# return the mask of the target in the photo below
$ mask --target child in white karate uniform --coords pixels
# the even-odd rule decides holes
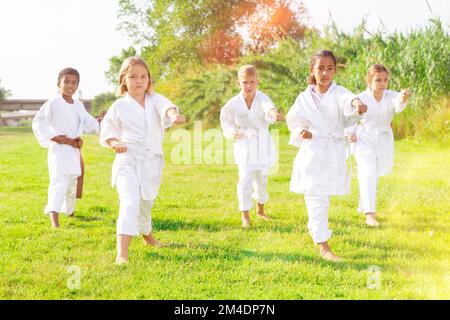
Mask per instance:
[[[163,96],[153,91],[153,85],[149,69],[145,61],[139,57],[129,57],[123,63],[120,70],[118,94],[122,97],[115,101],[106,114],[101,124],[100,145],[112,148],[116,153],[112,171],[112,185],[116,187],[119,195],[120,207],[119,216],[117,222],[117,251],[116,264],[128,263],[128,248],[133,236],[141,234],[146,245],[165,246],[153,237],[152,232],[151,209],[159,191],[164,163],[163,150],[163,142],[164,130],[172,125],[184,122],[184,118],[178,112],[178,108],[169,100]]]
[[[267,189],[268,171],[276,162],[276,151],[269,130],[269,125],[282,119],[282,115],[278,111],[268,96],[257,90],[259,83],[256,68],[252,65],[245,65],[238,70],[238,85],[241,90],[239,94],[229,100],[221,110],[220,115],[220,122],[225,138],[235,138],[234,151],[235,162],[238,166],[239,180],[237,187],[237,192],[239,204],[239,209],[242,213],[242,225],[245,229],[250,226],[250,219],[249,210],[253,207],[252,196],[257,202],[257,215],[264,220],[271,219],[264,213],[264,205],[268,199]]]
[[[73,98],[79,84],[80,76],[77,70],[70,68],[65,68],[59,73],[57,85],[60,91],[60,95],[47,101],[35,116],[32,123],[32,129],[41,146],[48,149],[48,164],[50,179],[48,191],[48,201],[44,212],[49,215],[53,228],[59,228],[59,214],[63,213],[73,218],[76,200],[77,180],[82,174],[80,150],[83,143],[80,136],[85,132],[99,132],[99,122],[87,112],[82,102]]]
[[[309,86],[297,98],[286,117],[288,127],[291,132],[290,144],[300,148],[295,160],[290,185],[290,191],[297,193],[303,193],[308,213],[308,229],[314,242],[319,245],[321,256],[325,259],[333,261],[341,260],[331,250],[328,243],[332,233],[328,226],[328,219],[329,199],[331,195],[341,195],[348,194],[349,190],[350,177],[347,171],[346,156],[346,139],[344,135],[344,128],[356,122],[361,118],[360,114],[366,111],[366,106],[355,95],[345,88],[334,83],[333,78],[336,72],[336,59],[331,51],[322,50],[313,55],[310,66]]]
[[[394,114],[404,110],[406,106],[409,95],[409,90],[403,90],[398,92],[387,90],[389,79],[389,70],[380,64],[375,64],[369,68],[366,81],[368,86],[367,90],[359,94],[359,99],[369,107],[359,124],[350,128],[350,141],[355,142],[354,147],[354,155],[356,160],[360,194],[358,211],[366,214],[366,224],[375,227],[379,226],[379,222],[376,219],[376,194],[378,179],[379,177],[390,173],[392,170],[394,154],[394,140],[391,125]]]

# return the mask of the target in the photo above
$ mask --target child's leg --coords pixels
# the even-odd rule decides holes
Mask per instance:
[[[255,179],[253,182],[253,189],[254,191],[252,196],[257,202],[257,215],[263,219],[266,220],[270,220],[270,218],[265,214],[264,209],[264,203],[267,202],[268,198],[267,188],[268,176],[263,170],[262,170],[255,172]]]
[[[371,226],[377,226],[380,224],[375,220],[376,212],[376,195],[378,178],[377,173],[377,163],[375,157],[358,157],[357,165],[358,171],[358,178],[360,194],[359,201],[360,201],[358,211],[366,214],[366,223]]]
[[[147,245],[152,245],[162,247],[165,245],[163,243],[155,239],[152,234],[152,226],[151,209],[154,203],[154,200],[145,200],[141,199],[140,212],[138,217],[139,233],[143,235],[144,243]]]
[[[59,214],[56,212],[50,212],[49,215],[52,227],[52,228],[56,228],[55,229],[60,227],[59,222]]]
[[[239,210],[243,213],[241,218],[243,227],[248,227],[250,224],[250,217],[248,211],[252,208],[253,204],[252,199],[252,182],[254,179],[255,171],[251,171],[244,169],[246,168],[239,167],[239,181],[237,185],[237,190],[239,205]]]
[[[327,241],[331,238],[332,232],[328,226],[328,219],[329,199],[329,195],[317,195],[305,194],[305,202],[307,207],[308,215],[308,229],[313,240],[315,244],[319,244],[320,249],[320,253],[325,259],[334,260],[339,259],[331,251],[328,245]]]
[[[70,217],[74,217],[74,211],[76,203],[76,199],[77,181],[78,176],[74,175],[68,175],[68,181],[69,181],[66,194],[61,210],[61,212],[65,212]]]
[[[49,215],[51,223],[53,228],[59,228],[59,213],[65,198],[66,193],[68,185],[68,179],[67,175],[63,174],[50,174],[50,182],[48,190],[48,201],[44,212]]]
[[[308,229],[313,239],[314,243],[322,243],[327,241],[331,238],[332,232],[328,227],[328,219],[329,199],[329,195],[318,195],[306,194],[304,195],[308,213]]]
[[[127,263],[128,261],[128,251],[129,245],[132,239],[132,237],[133,236],[117,234],[117,251],[116,264],[120,264]]]
[[[128,176],[123,175],[119,175],[116,180],[116,185],[119,196],[120,205],[119,216],[117,222],[118,252],[117,259],[128,260],[128,246],[132,237],[139,234],[138,219],[140,204],[140,192],[139,187],[135,181]]]
[[[250,225],[250,217],[248,209],[247,211],[242,211],[241,222],[242,220],[242,227],[245,228],[249,227]]]

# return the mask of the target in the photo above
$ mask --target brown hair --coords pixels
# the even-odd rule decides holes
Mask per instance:
[[[246,76],[257,76],[257,70],[255,66],[253,65],[244,65],[240,67],[238,71],[238,78],[240,78]]]
[[[118,83],[119,83],[119,87],[117,91],[117,96],[123,96],[127,91],[126,83],[125,82],[125,78],[129,71],[132,66],[136,65],[140,65],[146,68],[149,77],[149,81],[148,86],[145,93],[151,94],[153,91],[153,82],[149,68],[146,62],[141,57],[137,56],[133,56],[125,59],[122,64],[120,69]]]
[[[376,72],[377,73],[386,72],[389,78],[390,73],[388,69],[382,65],[380,64],[373,64],[369,69],[366,78],[366,83],[369,85],[371,82]]]
[[[325,57],[329,57],[333,60],[335,67],[337,62],[336,58],[332,52],[333,51],[325,50],[320,50],[313,54],[310,61],[310,70],[313,68],[316,62],[319,58]],[[308,78],[308,83],[311,84],[316,84],[316,80],[314,76],[311,72]]]
[[[69,68],[65,68],[59,72],[58,79],[58,87],[59,85],[61,80],[64,76],[69,74],[74,75],[78,78],[78,84],[80,80],[80,75],[78,71],[76,69],[68,67]]]

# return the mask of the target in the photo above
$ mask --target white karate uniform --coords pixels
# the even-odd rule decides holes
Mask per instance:
[[[234,154],[235,162],[238,166],[239,180],[237,187],[237,192],[240,211],[247,211],[253,207],[252,197],[260,204],[264,204],[268,199],[267,189],[268,171],[276,162],[276,150],[271,136],[269,130],[269,125],[276,121],[270,115],[270,111],[276,108],[268,96],[257,90],[255,97],[249,110],[244,98],[243,92],[230,99],[221,110],[220,115],[220,121],[224,136],[227,138],[234,138],[234,134],[239,131],[245,136],[236,140],[234,146]]]
[[[360,100],[368,106],[368,111],[364,114],[360,124],[356,128],[357,141],[354,145],[354,154],[357,165],[358,178],[360,191],[360,199],[358,211],[362,213],[372,212],[376,212],[376,193],[378,178],[391,172],[392,171],[394,156],[394,140],[391,125],[394,114],[404,110],[407,103],[401,103],[401,98],[400,93],[386,89],[379,103],[375,99],[370,89],[368,89],[359,95]]]
[[[321,96],[313,91],[314,85],[310,85],[304,92],[300,93],[287,115],[286,119],[288,127],[291,133],[289,144],[300,148],[294,161],[293,170],[289,188],[292,192],[305,194],[305,200],[309,216],[308,229],[315,243],[326,242],[331,236],[332,232],[328,227],[329,195],[343,195],[349,192],[350,175],[347,170],[346,155],[346,139],[344,135],[344,128],[356,122],[361,118],[350,103],[357,97],[348,90],[333,83],[325,94]],[[300,132],[304,129],[312,133],[312,139],[301,139]]]
[[[53,212],[64,213],[70,215],[75,209],[76,183],[77,177],[81,176],[80,153],[79,149],[73,147],[65,144],[59,144],[51,140],[54,136],[65,135],[69,138],[81,137],[82,133],[99,132],[99,125],[96,119],[87,112],[82,102],[75,99],[73,104],[67,103],[61,95],[47,101],[40,109],[33,119],[32,126],[33,131],[41,146],[49,149],[48,154],[48,164],[50,179],[50,184],[48,190],[48,202],[44,212],[47,213]]]
[[[124,153],[117,153],[112,168],[112,187],[116,186],[120,202],[120,209],[117,224],[117,234],[134,236],[139,234],[146,235],[150,234],[152,230],[151,215],[151,208],[159,191],[164,164],[163,145],[164,129],[173,126],[166,112],[171,108],[179,109],[169,100],[156,92],[145,96],[145,109],[128,94],[114,102],[106,114],[101,124],[100,141],[101,146],[109,147],[106,141],[112,138],[116,138],[127,146],[128,150]]]

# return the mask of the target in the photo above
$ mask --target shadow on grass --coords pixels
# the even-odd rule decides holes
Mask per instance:
[[[78,216],[75,212],[75,216],[74,219],[77,220],[81,221],[86,222],[98,221],[109,220],[102,217],[94,216],[89,216],[78,214]]]
[[[220,220],[212,221],[207,223],[203,221],[197,223],[195,222],[189,222],[178,220],[158,220],[154,221],[154,228],[157,230],[171,231],[184,230],[193,230],[217,232],[231,229],[242,230],[240,218],[237,218],[235,222]],[[277,220],[275,219],[268,222],[265,222],[253,219],[251,227],[247,231],[261,231],[287,233],[293,232],[298,227],[295,225],[277,225]]]
[[[318,268],[318,270],[331,267],[335,270],[348,271],[366,271],[375,264],[368,262],[363,262],[348,258],[338,263],[328,261],[321,258],[318,253],[313,255],[298,252],[286,253],[263,252],[244,249],[240,249],[223,247],[207,244],[193,244],[167,243],[167,247],[157,251],[149,251],[145,253],[144,259],[151,260],[157,259],[158,260],[173,261],[178,263],[183,262],[187,263],[194,261],[200,264],[204,261],[212,260],[228,262],[245,261],[243,260],[261,261],[265,263],[278,262],[280,261],[289,264],[303,264],[310,265],[311,268]],[[391,269],[397,267],[385,261],[379,261],[376,265],[384,270]],[[178,250],[174,251],[171,249],[185,249],[184,253]]]

